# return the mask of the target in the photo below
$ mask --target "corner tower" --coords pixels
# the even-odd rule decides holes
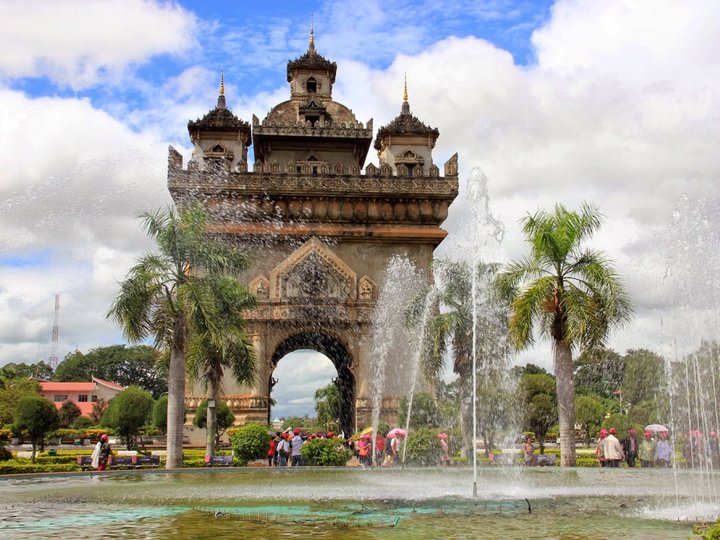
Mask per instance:
[[[401,113],[387,125],[380,128],[374,146],[378,153],[378,157],[381,165],[387,164],[395,174],[402,176],[421,176],[430,175],[438,169],[433,164],[432,151],[439,136],[439,131],[424,124],[417,118],[411,114],[408,98],[407,79],[405,79]]]
[[[219,168],[234,171],[246,171],[248,147],[251,141],[251,131],[248,123],[239,119],[227,108],[224,90],[224,76],[221,71],[220,87],[216,107],[207,113],[203,118],[188,122],[188,130],[193,147],[191,166],[200,170],[205,170],[209,168]]]
[[[406,96],[400,116],[379,131],[376,146],[380,151],[380,166],[365,163],[373,135],[372,120],[362,125],[348,107],[333,100],[332,91],[338,67],[317,52],[312,31],[306,53],[286,64],[291,97],[272,108],[262,121],[253,115],[250,139],[247,125],[227,111],[221,91],[217,107],[200,120],[188,124],[195,150],[186,170],[181,155],[170,147],[168,178],[169,191],[178,207],[198,201],[208,209],[211,235],[247,248],[254,265],[240,277],[257,297],[257,305],[245,315],[258,363],[257,384],[244,388],[225,378],[223,400],[232,408],[238,422],[269,420],[274,368],[285,355],[299,349],[312,349],[326,355],[335,365],[341,399],[340,428],[346,435],[369,423],[372,409],[370,396],[372,320],[389,261],[396,257],[408,258],[430,283],[433,251],[448,234],[441,226],[458,191],[457,154],[446,161],[443,172],[433,163],[431,152],[439,133],[411,116]],[[381,418],[394,424],[400,399],[411,386],[403,367],[403,356],[411,354],[406,344],[399,344],[387,372]],[[187,388],[186,405],[191,414],[204,397],[200,384]],[[256,157],[251,172],[243,162],[250,140]]]

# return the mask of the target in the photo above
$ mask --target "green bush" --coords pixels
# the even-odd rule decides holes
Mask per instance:
[[[307,465],[314,466],[344,466],[352,456],[352,451],[343,445],[336,439],[327,439],[317,438],[306,442],[301,448],[301,454]]]
[[[437,429],[422,428],[410,434],[405,442],[407,446],[405,453],[405,463],[420,466],[430,466],[439,465],[442,452],[439,442]]]
[[[73,421],[72,426],[73,429],[84,431],[96,425],[94,421],[89,418],[84,416],[80,416]]]
[[[71,472],[80,470],[78,465],[76,463],[68,464],[53,464],[22,462],[11,460],[0,463],[0,475],[15,474],[38,473],[63,472]]]
[[[266,457],[269,446],[270,437],[268,433],[268,427],[253,423],[249,423],[235,431],[232,435],[231,442],[235,458],[239,461],[240,466],[245,466],[251,460],[258,459]]]

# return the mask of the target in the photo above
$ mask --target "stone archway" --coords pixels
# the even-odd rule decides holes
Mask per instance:
[[[245,315],[258,362],[258,376],[254,386],[240,387],[225,379],[223,399],[233,408],[237,423],[267,420],[272,371],[280,353],[308,345],[335,361],[343,389],[343,428],[348,435],[369,421],[372,408],[370,392],[372,321],[388,262],[399,256],[411,260],[429,284],[434,250],[448,234],[441,227],[458,192],[458,155],[452,155],[440,169],[431,156],[440,132],[411,114],[406,88],[400,115],[378,130],[374,146],[379,164],[365,163],[374,136],[373,121],[360,122],[350,108],[333,100],[332,91],[338,66],[318,53],[311,34],[307,52],[286,65],[291,98],[275,105],[263,120],[253,115],[251,124],[235,116],[228,107],[222,84],[216,107],[200,119],[187,123],[194,150],[186,169],[181,154],[171,147],[168,158],[168,188],[178,207],[199,202],[209,211],[209,233],[232,244],[246,246],[254,265],[238,277],[257,296],[257,305]],[[380,413],[389,419],[397,412],[397,397],[405,393],[402,381],[397,381]],[[202,397],[197,388],[190,388],[186,399],[190,412]],[[248,149],[252,144],[255,163],[248,163]]]
[[[279,343],[270,357],[270,372],[276,368],[280,360],[288,354],[300,349],[311,349],[323,354],[333,363],[337,372],[337,378],[333,381],[338,387],[340,398],[340,413],[339,422],[341,431],[347,434],[354,432],[355,405],[355,376],[353,372],[353,359],[348,349],[338,337],[327,332],[317,331],[302,331],[289,336]],[[268,412],[270,409],[270,403],[268,403]],[[270,396],[271,389],[267,388]]]

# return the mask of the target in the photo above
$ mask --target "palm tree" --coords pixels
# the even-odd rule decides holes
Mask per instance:
[[[630,301],[612,265],[600,251],[581,249],[582,242],[590,237],[600,226],[602,216],[595,207],[583,202],[579,212],[569,211],[559,203],[552,213],[540,211],[523,219],[523,232],[531,248],[530,256],[512,263],[498,276],[497,283],[501,292],[511,303],[510,338],[518,351],[534,343],[533,330],[552,339],[553,345],[560,431],[561,461],[562,466],[575,466],[574,409],[574,391],[572,349],[578,347],[587,350],[603,345],[612,329],[628,321],[632,312]]]
[[[247,288],[231,277],[221,276],[213,279],[208,278],[207,297],[201,317],[197,315],[193,325],[194,331],[189,340],[187,352],[187,360],[188,372],[203,383],[207,391],[208,402],[206,423],[207,435],[206,456],[214,456],[217,431],[217,408],[222,390],[222,382],[224,371],[229,370],[237,383],[252,385],[256,380],[256,365],[253,350],[246,332],[246,321],[243,317],[243,311],[255,306],[255,297],[248,292]]]
[[[156,346],[169,352],[167,431],[167,468],[178,468],[182,466],[182,451],[184,416],[185,375],[185,355],[189,337],[201,320],[206,327],[218,326],[211,318],[217,314],[217,309],[209,309],[223,293],[217,287],[220,275],[235,275],[247,268],[249,261],[243,252],[206,235],[208,217],[200,205],[193,205],[180,212],[171,207],[140,215],[145,232],[157,242],[158,253],[147,253],[129,271],[107,315],[119,324],[128,340],[137,342],[152,337]]]
[[[478,358],[488,370],[498,357],[504,355],[500,343],[507,330],[505,311],[489,286],[497,270],[497,265],[478,262],[473,280],[473,266],[465,261],[440,260],[434,262],[434,272],[438,282],[434,290],[429,293],[434,304],[434,313],[427,318],[425,351],[422,357],[422,368],[425,378],[431,382],[437,382],[442,371],[446,351],[451,350],[453,355],[453,370],[460,378],[459,398],[461,410],[461,428],[465,445],[469,447],[469,438],[472,433],[472,413],[470,397],[472,393],[473,343],[473,328],[475,324],[475,351]],[[412,307],[411,323],[418,323],[421,308],[418,296]],[[480,298],[473,294],[473,281],[477,287],[482,289]],[[474,298],[478,309],[473,314],[473,302]],[[478,318],[477,311],[482,312]]]

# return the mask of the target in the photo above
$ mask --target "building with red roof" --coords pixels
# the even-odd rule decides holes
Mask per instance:
[[[54,402],[58,410],[65,401],[72,401],[78,406],[81,412],[82,416],[89,416],[95,402],[102,401],[108,402],[124,389],[124,387],[116,383],[93,377],[91,382],[66,382],[40,381],[41,389],[41,394],[46,398]]]

